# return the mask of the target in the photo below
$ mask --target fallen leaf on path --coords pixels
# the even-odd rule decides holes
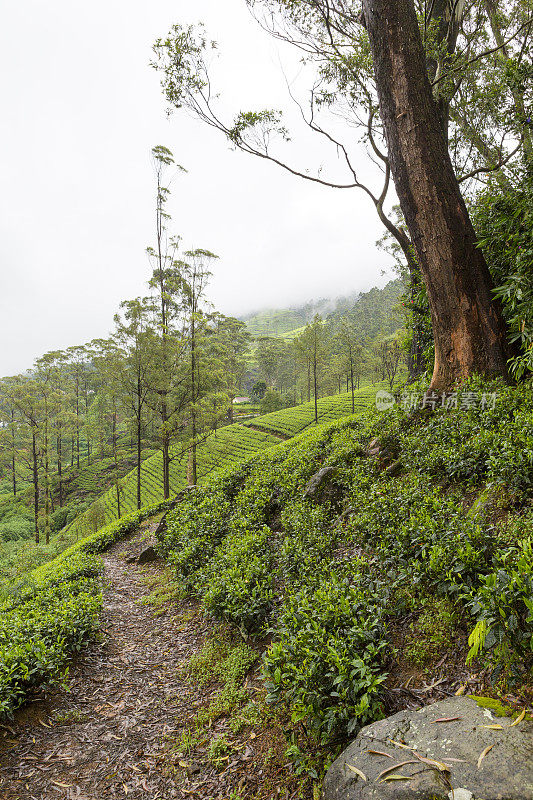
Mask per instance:
[[[400,781],[411,781],[411,776],[396,775],[389,775],[379,782]]]
[[[407,764],[418,763],[414,760],[406,760],[406,761],[398,763],[384,770],[377,776],[377,780],[399,768]]]
[[[482,727],[489,729],[498,730],[503,730],[503,726],[498,724],[493,724],[495,725],[483,725]]]
[[[466,691],[467,687],[466,685],[461,685],[457,691],[455,692],[455,696],[460,696],[464,695],[465,691]]]
[[[422,762],[426,763],[431,766],[433,766],[443,772],[449,772],[451,768],[444,763],[427,757],[422,756],[416,752],[413,754]]]
[[[74,786],[71,784],[66,784],[62,783],[52,780],[51,782],[56,785],[63,788],[71,788]]]
[[[513,727],[519,724],[524,718],[526,714],[526,711],[527,710],[523,709],[520,715],[513,721],[509,727]]]
[[[493,747],[495,745],[490,745],[483,750],[478,759],[477,766],[478,770],[480,768],[483,760],[488,753]]]
[[[367,782],[367,778],[366,776],[361,770],[354,766],[349,764],[345,765],[352,771],[360,777],[361,777],[363,781]]]
[[[370,754],[372,754],[384,756],[392,759],[394,757],[393,756],[383,751],[373,750],[374,749],[369,749],[366,751]]]
[[[408,750],[412,751],[416,748],[414,748],[403,743],[392,740],[389,739],[389,742],[397,746]]]
[[[458,716],[454,717],[445,717],[436,719],[432,721],[432,724],[437,723],[444,723],[454,721],[461,720],[462,718]]]
[[[445,682],[446,682],[447,678],[443,678],[428,686],[426,685],[423,689],[419,690],[423,693],[426,693],[430,691]]]

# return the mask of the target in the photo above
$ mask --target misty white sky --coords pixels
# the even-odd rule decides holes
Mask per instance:
[[[250,17],[244,0],[94,0],[90,3],[55,0],[22,0],[4,5],[0,42],[0,86],[2,105],[0,128],[1,193],[0,198],[0,376],[25,370],[42,353],[109,334],[120,300],[144,294],[150,271],[144,248],[153,243],[154,187],[150,150],[156,143],[168,146],[189,174],[174,178],[169,209],[173,216],[171,231],[182,235],[186,248],[203,247],[219,254],[209,295],[219,310],[235,315],[266,306],[283,306],[322,296],[332,296],[383,284],[382,269],[391,267],[387,256],[374,246],[382,232],[369,201],[359,191],[326,189],[291,176],[272,165],[231,150],[220,134],[179,113],[167,118],[157,73],[149,67],[152,43],[176,22],[205,22],[209,35],[219,43],[220,55],[211,70],[229,116],[240,109],[286,108],[291,128],[297,117],[288,97],[283,71],[297,92],[305,86],[296,54],[267,37]],[[339,179],[342,175],[335,149],[325,147],[303,129],[286,153],[302,167],[321,166]],[[366,175],[366,156],[360,155],[361,174]]]

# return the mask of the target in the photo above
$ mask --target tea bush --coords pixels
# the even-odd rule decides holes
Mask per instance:
[[[159,545],[176,567],[180,581],[199,596],[205,610],[248,634],[271,635],[272,643],[264,657],[264,674],[271,702],[284,702],[317,742],[348,735],[382,712],[382,687],[393,652],[388,631],[392,622],[408,609],[420,616],[426,607],[445,603],[475,634],[472,645],[478,658],[527,670],[533,664],[531,517],[533,461],[533,397],[530,386],[512,387],[475,378],[464,385],[449,408],[409,413],[398,406],[383,415],[373,410],[307,431],[212,479],[175,512]],[[318,503],[305,497],[305,487],[311,476],[324,466],[333,466],[342,495],[340,504]],[[367,444],[375,438],[388,449],[388,457],[369,457]],[[401,469],[394,478],[384,470],[392,457],[400,459]],[[488,491],[503,501],[490,508],[481,502]],[[468,512],[477,497],[484,512]],[[417,634],[425,637],[423,624]]]
[[[218,617],[228,621],[248,632],[259,629],[271,610],[273,595],[272,591],[273,577],[272,572],[273,554],[269,545],[269,528],[263,528],[258,531],[238,532],[227,537],[216,553],[210,565],[203,601],[204,608]]]
[[[383,611],[373,597],[334,576],[325,576],[317,586],[305,587],[288,594],[276,626],[276,640],[265,656],[264,674],[270,701],[284,700],[291,706],[293,722],[304,720],[318,741],[326,741],[336,736],[352,734],[356,728],[380,716],[382,711],[380,686],[386,678],[381,669],[386,644],[384,640]]]

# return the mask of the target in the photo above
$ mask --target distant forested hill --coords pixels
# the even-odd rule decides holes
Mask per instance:
[[[401,279],[396,279],[380,289],[375,287],[365,293],[361,294],[351,308],[336,310],[328,316],[328,320],[334,324],[344,315],[348,315],[355,326],[363,336],[370,340],[391,335],[406,323],[400,307],[401,297],[405,290]]]
[[[281,309],[267,309],[241,317],[250,332],[253,336],[281,337],[293,331],[298,332],[318,314],[334,325],[344,315],[348,315],[364,337],[371,340],[393,334],[404,322],[399,306],[400,298],[404,290],[401,279],[396,279],[380,289],[375,287],[364,293],[355,292],[347,296],[331,299],[321,299],[297,307]]]
[[[354,305],[360,295],[357,291],[347,296],[335,298],[324,298],[304,304],[299,306],[281,309],[266,309],[239,317],[246,323],[248,329],[253,336],[268,336],[277,337],[306,325],[317,314],[324,318],[330,314],[348,310]]]

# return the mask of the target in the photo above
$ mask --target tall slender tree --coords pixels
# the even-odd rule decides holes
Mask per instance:
[[[190,417],[191,441],[190,477],[193,485],[197,484],[198,475],[197,470],[197,436],[199,432],[200,408],[199,404],[202,394],[202,353],[204,337],[205,319],[203,312],[206,287],[211,276],[210,263],[217,258],[212,252],[202,249],[196,249],[185,253],[186,261],[181,262],[181,268],[183,280],[183,307],[185,313],[189,360],[189,379],[190,405],[188,411]]]

